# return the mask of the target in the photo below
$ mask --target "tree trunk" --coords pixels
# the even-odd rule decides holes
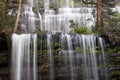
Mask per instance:
[[[101,26],[102,22],[102,0],[97,0],[97,25],[100,26]]]
[[[19,20],[21,8],[22,1],[20,0],[18,2],[18,8],[17,15],[14,27],[14,29],[13,33],[15,33],[17,29]]]

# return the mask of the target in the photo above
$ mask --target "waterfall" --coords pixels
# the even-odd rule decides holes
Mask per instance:
[[[89,34],[87,35],[74,33],[72,34],[67,34],[72,31],[71,30],[72,28],[79,27],[87,27],[91,32],[95,25],[96,19],[96,11],[95,7],[88,5],[83,4],[81,0],[31,0],[27,0],[27,1],[23,3],[18,30],[22,33],[27,33],[25,34],[12,34],[12,47],[11,68],[11,80],[109,80],[108,77],[106,63],[106,58],[104,40],[96,34]],[[41,34],[32,34],[36,32],[37,32]],[[48,32],[49,33],[44,33],[44,31]],[[74,2],[76,1],[80,2],[78,3]]]
[[[54,72],[55,74],[54,69],[54,60],[53,56],[54,58],[52,50],[53,50],[52,46],[53,48],[52,43],[52,38],[51,34],[47,34],[47,46],[48,50],[47,48],[49,59],[49,65],[50,69],[49,67],[50,80],[55,80],[55,76]]]
[[[61,46],[63,46],[62,48],[64,48],[64,45],[63,45],[65,40],[64,38],[66,38],[67,45],[66,43],[68,50],[62,50],[62,51],[60,54],[60,55],[64,53],[61,53],[64,52],[65,52],[65,58],[69,57],[67,58],[69,58],[68,62],[69,60],[69,64],[64,67],[66,67],[70,66],[70,70],[71,80],[74,80],[74,68],[73,70],[74,66],[74,58],[73,49],[71,36],[67,34],[62,34],[61,39]],[[65,61],[66,62],[67,62],[66,58]],[[67,51],[67,56],[66,54]]]
[[[40,42],[39,48],[40,46],[40,53],[42,54],[41,56],[45,55],[49,57],[48,58],[46,57],[47,62],[38,63],[40,64],[44,63],[48,65],[45,66],[48,66],[47,71],[48,71],[46,75],[48,80],[56,80],[56,79],[58,76],[65,77],[61,80],[89,80],[87,79],[96,80],[102,80],[100,79],[108,80],[107,67],[106,69],[105,54],[104,47],[103,43],[104,43],[102,38],[101,38],[96,35],[81,35],[75,34],[71,35],[64,33],[60,33],[62,34],[46,34],[41,36],[43,37],[38,37],[38,39],[36,34],[24,34],[20,35],[14,34],[12,36],[12,69],[13,75],[12,80],[38,80],[38,76],[40,76],[42,77],[42,73],[44,74],[42,71],[41,74],[38,75],[38,71],[37,67],[40,67],[44,65],[38,65],[37,60],[37,53],[38,55],[37,50],[39,51],[37,48],[37,40],[39,45]],[[56,41],[59,43],[57,43],[59,46],[58,50],[56,53],[55,45]],[[57,64],[55,59],[56,55],[58,57],[57,60]],[[44,50],[48,52],[45,54]],[[42,60],[42,58],[45,59],[43,57],[39,58]],[[59,63],[59,65],[56,69],[56,67]],[[30,59],[33,58],[33,61]],[[45,46],[46,44],[46,48],[44,48]]]
[[[36,35],[26,34],[19,35],[15,34],[13,34],[12,37],[12,59],[11,57],[12,61],[11,67],[12,71],[11,69],[12,75],[11,80],[37,80],[37,58],[36,54],[37,52],[37,48],[36,43],[37,37]],[[31,56],[33,56],[33,61],[31,60]],[[33,64],[33,66],[30,65]],[[33,69],[33,70],[31,69],[32,67]],[[32,46],[32,50],[31,48]]]
[[[102,55],[99,56],[100,64],[104,65],[103,66],[103,67],[100,71],[102,72],[100,73],[104,73],[104,78],[107,80],[110,80],[108,79],[107,66],[106,68],[107,65],[106,60],[105,47],[104,40],[101,38],[99,38],[99,42],[101,53]],[[102,75],[103,75],[103,74],[102,74]]]
[[[61,0],[63,1],[57,0],[40,0],[42,1],[37,0],[33,1],[34,0],[27,0],[27,3],[23,3],[20,20],[19,28],[21,32],[26,32],[32,33],[39,29],[39,30],[44,31],[53,32],[70,32],[72,27],[82,27],[80,26],[87,27],[91,32],[94,25],[95,27],[96,18],[95,14],[96,10],[94,7],[90,7],[89,9],[89,5],[83,6],[77,6],[78,3],[74,3],[76,2],[73,0]],[[77,25],[71,26],[72,25],[71,21]],[[82,1],[77,1],[81,3],[78,4],[83,4]]]
[[[103,38],[99,38],[98,40],[98,37],[94,35],[78,35],[78,34],[73,36],[72,34],[71,36],[67,34],[67,36],[65,33],[64,37],[62,34],[61,39],[61,47],[66,50],[62,50],[61,50],[59,54],[60,58],[60,62],[63,61],[64,61],[64,67],[66,67],[70,66],[71,78],[68,80],[90,80],[88,79],[95,80],[102,80],[100,79],[109,80],[106,78],[108,78],[106,65],[105,60],[105,53],[103,49],[104,49],[103,44],[102,46],[103,42],[101,39]],[[99,46],[100,48],[99,50],[100,52],[98,57],[98,53],[96,53],[96,46]],[[100,57],[102,59],[104,59],[103,62],[97,58]],[[103,66],[103,68],[99,70],[98,67],[100,65],[101,65],[102,68]],[[82,78],[77,78],[77,76],[79,76]],[[105,75],[100,75],[100,74],[104,74]],[[101,64],[97,63],[100,62],[100,63]],[[99,42],[96,42],[97,41]],[[66,46],[66,49],[65,48]],[[67,60],[68,59],[70,60]],[[75,70],[76,69],[78,70]],[[99,72],[100,71],[102,72]]]

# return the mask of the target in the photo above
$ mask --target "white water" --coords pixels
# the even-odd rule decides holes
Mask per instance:
[[[61,40],[60,44],[62,49],[59,54],[60,60],[60,61],[62,64],[61,69],[62,67],[63,69],[63,65],[67,72],[71,71],[70,72],[70,80],[90,80],[88,79],[95,80],[100,80],[105,79],[103,80],[108,80],[107,69],[106,67],[105,56],[104,48],[102,44],[103,44],[102,38],[97,39],[97,36],[93,35],[73,35],[75,36],[71,35],[71,36],[67,34],[62,34],[60,37]],[[97,51],[101,52],[99,54],[99,56],[102,60],[103,59],[102,61],[98,59],[98,57],[96,51],[96,46],[98,46],[101,48]],[[103,67],[102,68],[99,73],[98,68],[99,65]],[[80,75],[78,76],[82,78],[81,79],[77,79],[76,76],[76,75]],[[77,53],[75,48],[79,49],[78,50]],[[68,71],[67,68],[70,68]],[[98,45],[96,44],[101,43]],[[99,61],[100,63],[100,64],[98,63]],[[97,41],[99,42],[96,42]],[[104,75],[101,75],[102,74]]]
[[[33,32],[35,31],[37,26],[36,27],[36,23],[35,23],[37,19],[36,16],[36,15],[33,11],[32,6],[26,5],[21,6],[23,7],[22,10],[20,21],[20,27],[21,31],[26,32],[24,33],[30,32],[28,33]]]
[[[117,12],[120,13],[120,6],[115,6],[115,8],[112,8],[113,12]]]
[[[91,8],[89,5],[89,8],[85,6],[84,6],[75,7],[75,5],[77,6],[78,3],[76,3],[72,0],[50,0],[52,1],[48,0],[44,0],[40,1],[38,0],[32,1],[34,0],[28,0],[26,4],[25,2],[22,6],[22,8],[20,20],[20,26],[19,24],[20,30],[23,32],[27,32],[25,33],[30,32],[28,33],[34,32],[38,29],[43,30],[41,31],[56,32],[70,32],[72,27],[76,27],[74,26],[71,27],[71,25],[70,21],[72,21],[76,24],[80,26],[78,27],[83,26],[88,27],[91,32],[92,29],[94,25],[95,27],[95,23],[96,21],[94,15],[93,15],[95,8]],[[44,8],[41,10],[41,8],[38,6],[41,6],[42,4]],[[78,4],[84,4],[79,1],[80,3]],[[53,8],[49,7],[52,6]],[[56,10],[53,9],[56,8]],[[42,11],[43,9],[45,10],[43,11]]]
[[[106,68],[107,65],[106,60],[105,47],[104,40],[101,38],[99,38],[99,43],[101,51],[101,54],[100,59],[102,59],[101,63],[99,63],[103,65],[102,71],[101,69],[101,73],[104,73],[105,74],[104,77],[106,80],[110,80],[108,78],[107,66]]]
[[[53,51],[52,53],[53,48],[51,47],[53,47],[52,42],[52,38],[51,34],[47,34],[47,46],[48,50],[47,48],[49,59],[49,72],[50,78],[48,79],[53,80],[55,80],[55,76],[54,65],[54,60]]]
[[[59,40],[56,41],[58,41],[60,46],[60,51],[56,54],[58,54],[59,64],[63,64],[57,68],[57,69],[61,69],[59,73],[56,72],[56,66],[54,58],[55,58],[54,46],[52,45],[57,42],[55,42],[53,41],[57,38],[50,34],[46,34],[46,41],[48,43],[44,43],[47,47],[48,64],[49,68],[48,70],[48,74],[45,75],[49,77],[47,78],[50,80],[56,80],[56,74],[61,77],[63,76],[66,78],[62,80],[68,80],[66,79],[73,80],[80,80],[78,79],[86,80],[90,79],[95,80],[102,80],[100,79],[108,80],[108,77],[105,59],[105,54],[103,42],[102,38],[98,37],[95,35],[82,35],[74,34],[76,35],[71,35],[64,33],[62,33],[56,36],[59,36]],[[28,34],[16,35],[18,34],[13,34],[12,37],[12,75],[12,80],[37,80],[39,79],[38,77],[37,52],[37,36],[35,33],[34,35]],[[61,70],[62,72],[64,69],[65,73],[61,74]],[[45,45],[40,45],[40,49],[41,48]],[[33,60],[31,60],[31,58],[33,55]],[[43,77],[42,76],[42,75],[39,74],[39,76]],[[79,78],[75,77],[77,76],[81,77]],[[96,51],[96,50],[99,52],[98,54]],[[38,38],[39,41],[39,39],[41,40],[41,38]],[[42,43],[45,42],[45,41],[42,41]],[[99,46],[98,47],[98,48],[95,47]],[[39,42],[41,43],[41,41]],[[40,73],[42,74],[42,72]],[[42,80],[42,78],[41,79]]]
[[[56,41],[58,41],[60,46],[60,50],[57,54],[58,60],[57,58],[59,64],[63,64],[58,66],[58,70],[56,67],[55,60],[55,53],[53,44],[56,43],[53,41],[57,38],[52,35],[54,34],[45,34],[41,37],[39,38],[38,39],[36,34],[24,34],[20,35],[14,34],[12,36],[12,69],[12,73],[11,80],[42,80],[42,78],[46,77],[48,78],[44,80],[56,80],[56,77],[60,77],[61,80],[108,80],[107,70],[106,65],[105,58],[105,54],[103,42],[102,38],[98,37],[95,35],[81,35],[75,34],[71,35],[66,33],[71,31],[71,25],[70,21],[72,21],[78,25],[80,26],[84,26],[88,27],[89,30],[92,31],[92,29],[95,24],[95,18],[92,13],[95,8],[91,8],[80,6],[78,7],[79,4],[74,4],[73,0],[34,0],[27,0],[27,3],[24,3],[22,7],[20,22],[20,27],[22,32],[28,33],[35,32],[37,28],[38,28],[43,31],[45,30],[51,33],[52,32],[60,32],[62,33],[56,36],[59,36],[59,40]],[[38,60],[37,54],[39,54],[39,52],[37,52],[39,41],[40,39],[40,43],[43,43],[39,46],[43,52],[44,53],[45,53],[43,47],[47,47],[47,65],[44,67],[48,66],[48,71],[49,72],[45,73],[39,70],[41,64],[38,65],[37,58]],[[39,7],[40,6],[38,2],[44,2],[44,10],[42,14]],[[50,3],[53,2],[53,4],[57,6],[56,10],[50,8]],[[99,48],[99,55],[97,55],[96,50],[96,46],[100,47]],[[102,69],[98,69],[99,64],[101,67],[102,65]],[[36,12],[34,12],[33,7],[35,8]],[[46,38],[42,41],[43,37]],[[42,53],[42,55],[40,57],[44,55]],[[61,79],[61,77],[63,78],[65,79]],[[45,41],[43,41],[46,40],[46,44]],[[84,3],[79,3],[82,4]],[[44,75],[46,76],[41,76]]]
[[[24,34],[20,35],[14,34],[12,36],[12,59],[11,57],[12,61],[12,66],[11,64],[12,74],[13,74],[11,78],[11,80],[37,80],[37,69],[36,71],[37,67],[36,52],[37,52],[36,47],[36,42],[37,36],[35,35],[33,35],[33,42],[31,39],[32,39],[31,37],[32,35],[30,34]],[[33,55],[33,67],[31,65],[31,61],[30,56],[31,58],[31,52]],[[33,45],[33,51],[31,51],[31,42]],[[33,69],[32,71],[31,68],[33,68]]]
[[[63,54],[66,54],[62,57],[67,58],[67,56],[69,60],[68,61],[67,63],[67,59],[65,59],[65,67],[69,67],[70,65],[70,78],[71,80],[75,80],[74,77],[74,62],[75,64],[74,60],[74,56],[72,43],[71,36],[67,34],[62,34],[61,39],[61,48],[63,48],[64,49],[65,45],[64,47],[65,41],[67,42],[66,45],[68,49],[69,50],[63,50],[60,52],[60,56]],[[67,64],[68,62],[70,64]],[[64,53],[62,53],[62,52],[63,52]]]
[[[37,61],[37,35],[35,34],[31,37],[33,37],[33,80],[39,80],[37,79],[38,77],[38,76],[37,69],[38,71],[37,66],[38,68]]]
[[[89,28],[90,32],[92,29],[92,28],[95,24],[95,20],[92,14],[92,9],[90,8],[75,8],[77,9],[71,8],[59,8],[58,10],[58,14],[55,14],[53,10],[53,13],[48,13],[44,14],[44,20],[43,20],[45,24],[46,25],[42,27],[46,28],[44,29],[51,32],[57,31],[58,32],[70,32],[71,28],[70,23],[71,20],[75,23],[81,26],[85,26]],[[80,12],[81,10],[81,14]]]

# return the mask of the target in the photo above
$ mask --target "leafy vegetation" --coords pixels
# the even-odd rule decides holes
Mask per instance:
[[[74,32],[80,34],[90,34],[91,33],[89,29],[88,28],[84,26],[79,26],[81,27],[76,27],[74,28]]]
[[[115,12],[112,19],[109,21],[104,21],[103,24],[104,26],[103,31],[103,35],[107,37],[105,38],[109,38],[107,39],[109,40],[111,44],[115,46],[116,45],[120,45],[120,26],[119,28],[120,24],[120,14],[116,12]]]
[[[33,7],[33,12],[35,13],[39,12],[38,11],[37,7]]]
[[[5,6],[4,2],[0,0],[0,32],[2,32],[2,31],[5,26]]]
[[[87,26],[81,26],[76,23],[72,20],[69,21],[71,25],[70,24],[71,29],[71,33],[86,34],[91,34],[92,33],[88,28]]]

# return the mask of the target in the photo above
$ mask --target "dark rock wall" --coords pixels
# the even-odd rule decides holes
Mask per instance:
[[[10,80],[10,53],[8,49],[7,39],[4,33],[0,34],[0,80]]]

